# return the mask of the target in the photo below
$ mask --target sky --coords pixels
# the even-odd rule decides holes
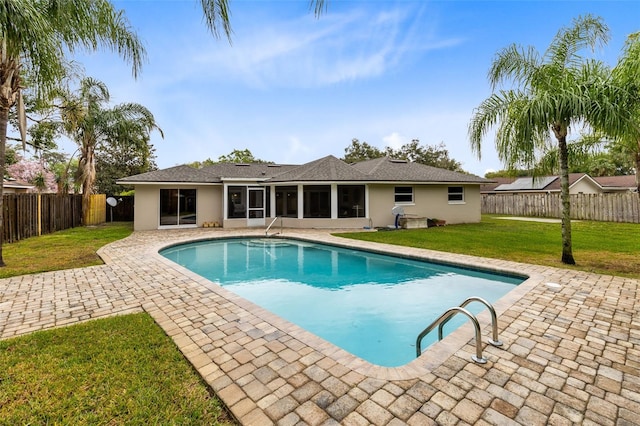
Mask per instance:
[[[595,52],[595,57],[614,66],[628,35],[640,30],[640,3],[636,0],[584,1],[498,1],[326,0],[327,10],[317,19],[306,0],[229,0],[233,33],[231,44],[224,36],[216,40],[204,24],[199,0],[114,0],[115,7],[123,10],[133,29],[145,43],[148,59],[137,79],[132,78],[131,67],[110,51],[75,56],[87,75],[105,82],[110,90],[112,103],[137,102],[150,109],[164,133],[164,139],[155,131],[151,136],[160,169],[229,154],[235,149],[249,149],[256,158],[282,164],[301,164],[329,155],[341,158],[354,138],[378,148],[398,147],[415,139],[426,145],[444,144],[451,158],[460,162],[464,170],[482,177],[487,171],[503,169],[490,135],[482,142],[481,159],[471,150],[467,131],[474,109],[492,93],[486,75],[497,51],[511,44],[530,45],[543,53],[558,30],[571,25],[573,19],[588,13],[602,17],[610,29],[610,43]],[[64,148],[70,154],[75,148]]]

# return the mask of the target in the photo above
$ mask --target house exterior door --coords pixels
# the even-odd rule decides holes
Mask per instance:
[[[254,188],[248,187],[248,209],[247,226],[252,227],[265,226],[265,192],[264,188]]]

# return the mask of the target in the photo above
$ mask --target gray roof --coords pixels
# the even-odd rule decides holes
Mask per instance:
[[[442,169],[402,160],[395,160],[387,157],[351,164],[330,155],[302,165],[284,165],[260,163],[239,164],[235,163],[219,163],[199,169],[187,165],[183,165],[127,177],[118,180],[119,183],[158,183],[162,182],[183,183],[219,183],[231,179],[240,179],[273,182],[377,182],[467,183],[482,184],[490,181],[473,175]]]
[[[483,184],[491,181],[477,176],[434,167],[405,160],[400,160],[387,157],[383,157],[375,159],[352,164],[352,167],[368,175],[368,180],[387,181],[407,181],[411,182],[474,183]]]
[[[208,183],[212,182],[212,177],[203,171],[203,169],[199,169],[186,165],[181,165],[165,169],[153,171],[118,179],[118,182],[129,183],[136,183],[145,182],[149,183],[160,182],[173,182],[178,183],[182,182],[191,183]],[[220,182],[219,178],[216,182]]]
[[[330,155],[297,167],[287,172],[280,174],[269,180],[271,182],[285,182],[324,181],[365,181],[370,179],[367,175],[334,156]]]
[[[204,167],[200,169],[186,165],[182,165],[123,178],[117,182],[130,183],[178,182],[195,183],[220,183],[225,179],[267,179],[282,172],[299,166],[287,165],[281,165],[261,163],[220,163]]]
[[[202,170],[206,173],[221,180],[228,179],[268,179],[274,176],[295,168],[299,166],[293,165],[286,165],[262,163],[220,163],[205,167]]]

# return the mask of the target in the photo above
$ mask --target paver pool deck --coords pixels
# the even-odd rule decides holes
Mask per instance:
[[[284,230],[283,236],[305,239],[522,274],[531,277],[494,305],[498,313],[500,349],[486,343],[492,331],[487,311],[480,315],[485,364],[476,364],[469,359],[476,352],[472,327],[465,326],[423,352],[422,356],[404,367],[390,368],[371,365],[158,255],[158,249],[181,242],[241,235],[264,236],[264,230],[224,230],[207,228],[201,229],[137,232],[98,251],[106,265],[23,276],[0,280],[0,338],[8,338],[40,330],[118,314],[147,311],[171,338],[242,425],[401,425],[468,425],[568,425],[572,424],[623,425],[640,424],[640,300],[638,280],[576,271],[344,239],[330,234],[328,230]]]

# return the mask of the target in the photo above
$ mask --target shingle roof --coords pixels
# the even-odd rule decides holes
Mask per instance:
[[[362,181],[369,180],[368,176],[341,160],[333,156],[329,155],[320,159],[304,164],[284,173],[282,173],[269,180],[271,182],[283,182],[296,181],[300,182],[311,181]]]
[[[634,175],[624,175],[622,176],[613,176],[595,177],[593,178],[598,184],[604,188],[636,188],[636,181]]]
[[[212,180],[212,177],[202,169],[198,169],[187,165],[180,165],[169,168],[149,172],[118,179],[118,182],[134,183],[145,182],[149,183],[158,182],[174,182],[203,183],[220,182],[220,179]]]
[[[330,155],[302,165],[283,165],[260,163],[239,164],[233,163],[219,163],[199,169],[183,165],[122,178],[117,182],[130,183],[184,182],[189,183],[220,183],[229,179],[263,180],[270,182],[317,182],[322,181],[351,182],[373,182],[377,181],[396,182],[474,183],[481,184],[490,182],[489,180],[473,175],[446,170],[411,162],[396,160],[386,157],[353,164],[348,164],[334,156]]]
[[[490,180],[473,175],[453,171],[429,166],[423,164],[394,159],[387,157],[383,157],[375,159],[352,164],[352,167],[368,175],[368,180],[381,181],[408,181],[412,182],[473,183],[477,183],[481,184],[490,182]]]
[[[250,179],[267,179],[298,167],[297,165],[286,165],[262,163],[220,163],[202,168],[204,172],[223,180],[225,179],[239,179],[243,178]]]

